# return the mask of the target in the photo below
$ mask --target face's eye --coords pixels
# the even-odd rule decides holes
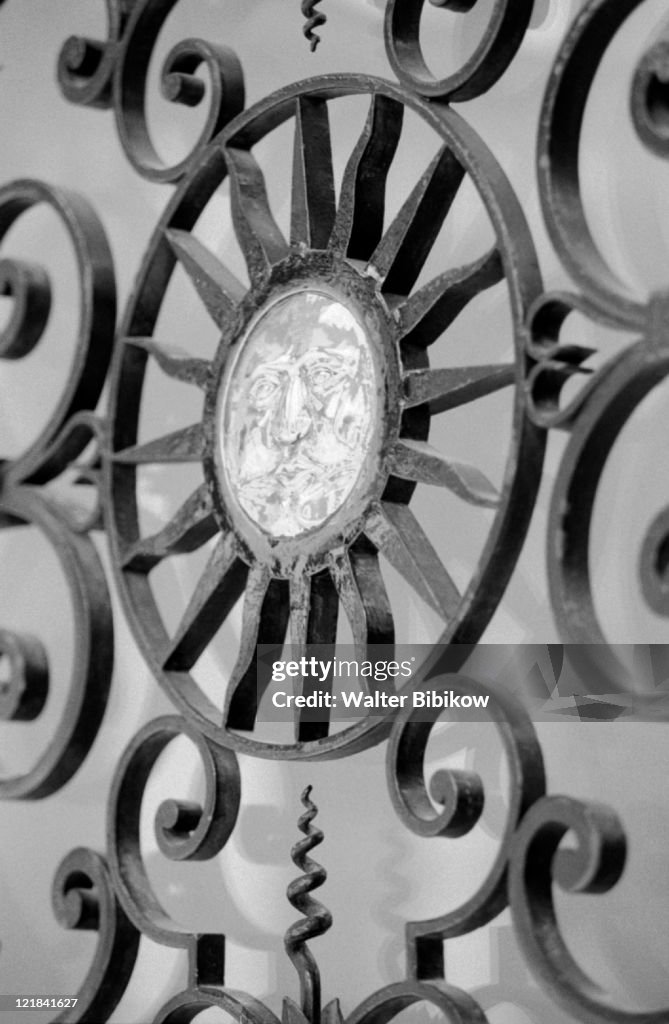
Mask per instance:
[[[311,385],[319,388],[326,387],[333,379],[336,375],[332,369],[326,366],[314,367],[310,373],[309,377]]]
[[[251,386],[249,393],[250,401],[258,408],[263,408],[269,405],[279,392],[280,382],[274,375],[265,375],[257,378]]]
[[[309,385],[316,395],[324,396],[333,390],[337,385],[345,376],[345,368],[336,366],[323,362],[317,362],[308,368],[307,374]]]

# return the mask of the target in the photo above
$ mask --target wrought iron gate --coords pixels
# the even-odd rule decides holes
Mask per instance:
[[[648,167],[635,203],[660,195],[669,147],[669,67],[660,11],[648,0],[560,2],[452,0],[370,2],[267,0],[249,3],[106,0],[107,33],[61,40],[56,78],[76,131],[61,138],[63,153],[94,161],[95,203],[58,172],[58,155],[43,155],[58,173],[9,181],[0,188],[0,291],[8,308],[0,343],[8,410],[36,405],[41,425],[0,460],[0,524],[8,568],[43,573],[36,534],[46,541],[75,629],[67,672],[57,650],[60,609],[44,607],[21,581],[4,586],[37,612],[27,629],[0,629],[0,711],[5,735],[35,736],[36,755],[19,770],[2,763],[0,795],[12,801],[45,801],[84,777],[104,735],[111,744],[107,790],[88,799],[106,814],[106,846],[99,853],[68,832],[66,801],[60,829],[70,847],[53,880],[53,908],[62,927],[97,932],[90,970],[75,996],[47,995],[35,962],[33,992],[16,992],[0,968],[0,1010],[62,1021],[121,1021],[142,938],[187,954],[186,979],[158,1009],[148,997],[145,1020],[178,1024],[214,1007],[241,1023],[382,1024],[413,1006],[451,1022],[495,1022],[494,1007],[506,1000],[537,1019],[666,1022],[669,1009],[633,1009],[590,979],[565,938],[556,890],[598,896],[616,890],[626,867],[629,830],[609,803],[557,794],[545,768],[538,720],[576,719],[582,745],[609,720],[637,722],[636,741],[654,750],[667,715],[664,647],[645,652],[652,686],[639,685],[640,651],[631,669],[617,647],[595,562],[618,559],[617,549],[602,550],[602,504],[621,457],[645,459],[624,438],[644,402],[661,396],[669,360],[662,248],[649,237],[640,269],[609,246],[589,205],[597,177],[585,169],[584,142],[594,95],[631,30],[654,39],[626,57],[626,129],[597,160],[615,164],[632,138]],[[214,861],[229,843],[245,807],[245,775],[272,760],[318,772],[324,761],[351,787],[344,763],[383,744],[387,792],[397,828],[427,840],[463,839],[496,814],[495,849],[479,886],[457,903],[447,878],[425,879],[431,910],[405,923],[405,967],[356,1005],[346,991],[322,997],[317,938],[333,935],[323,868],[309,856],[324,836],[313,820],[327,803],[306,784],[287,899],[301,917],[285,929],[285,955],[296,970],[300,994],[242,991],[225,962],[225,922],[211,930],[189,930],[162,904],[144,852],[143,798],[162,753],[184,736],[202,764],[202,799],[165,799],[154,813],[157,850],[168,862]],[[551,630],[523,668],[511,664],[524,689],[474,676],[520,558],[536,559],[537,521],[546,553]],[[625,641],[662,641],[669,604],[669,516],[664,465],[651,454],[658,472],[643,494],[628,588],[645,624]],[[374,673],[360,690],[375,707],[342,717],[302,706],[272,721],[269,658],[291,659],[298,693],[337,706],[334,660],[343,643],[351,658],[374,665],[398,644],[390,682]],[[498,919],[509,908],[509,934],[535,981],[502,976],[495,988],[474,993],[454,982],[443,951]],[[163,57],[159,77],[163,98],[200,116],[187,153],[176,153],[168,132],[184,111],[162,113],[166,157],[151,126],[157,39],[185,7],[212,30],[209,38],[179,38]],[[70,326],[56,312],[61,294],[16,231],[39,209],[64,239],[63,265],[80,304]],[[150,675],[152,717],[130,738],[112,729],[132,636]],[[104,161],[115,146],[127,162],[122,202],[152,229],[123,237],[105,221]],[[485,699],[489,713],[475,743],[439,732],[446,716],[433,694],[448,693],[453,707]],[[539,115],[529,124],[513,108],[513,74],[539,67],[531,83]],[[464,765],[433,768],[432,746],[442,734],[471,749]],[[483,770],[493,734],[509,780],[506,802]],[[306,78],[296,82],[280,49],[301,28]],[[425,658],[401,688],[402,649],[419,640]],[[0,13],[11,41],[26,14],[11,0]],[[374,46],[370,73],[345,70],[362,45]],[[331,666],[319,689],[306,673],[314,652]],[[463,41],[455,71],[437,53],[451,36]],[[263,825],[248,863],[261,876],[265,857]],[[367,818],[353,815],[348,824],[353,859]],[[507,164],[538,176],[524,196]],[[50,345],[57,372],[31,361]],[[244,870],[238,893],[263,887]],[[14,57],[17,77],[34,58],[23,51]],[[631,847],[636,858],[657,847],[650,839]],[[549,512],[536,518],[542,485]],[[609,212],[602,182],[595,208]]]

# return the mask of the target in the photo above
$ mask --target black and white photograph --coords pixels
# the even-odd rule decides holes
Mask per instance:
[[[669,8],[666,0],[0,0],[0,827],[0,1024],[669,1024],[669,430]]]

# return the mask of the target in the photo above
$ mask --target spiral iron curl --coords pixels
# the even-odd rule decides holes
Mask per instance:
[[[287,953],[298,973],[300,983],[302,1011],[311,1024],[320,1024],[320,973],[313,955],[306,945],[308,940],[325,933],[332,925],[332,915],[322,904],[308,894],[324,884],[328,874],[323,867],[309,857],[308,853],[323,841],[323,833],[311,824],[318,812],[316,805],[309,799],[313,787],[309,786],[301,794],[301,801],[307,810],[299,817],[298,826],[306,838],[299,841],[291,849],[292,862],[305,873],[290,883],[287,889],[288,901],[305,916],[290,926],[286,932],[284,942]]]
[[[303,28],[303,33],[310,42],[310,46],[312,53],[316,49],[321,37],[312,30],[326,23],[327,17],[322,13],[315,10],[316,6],[322,0],[302,0],[301,9],[307,20]]]

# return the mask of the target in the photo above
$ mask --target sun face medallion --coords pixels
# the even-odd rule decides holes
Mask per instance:
[[[365,465],[374,440],[377,409],[376,368],[364,329],[349,307],[324,291],[311,288],[286,294],[262,309],[242,338],[238,353],[224,375],[218,414],[220,470],[228,502],[269,538],[298,537],[319,527],[341,510],[365,475]]]

